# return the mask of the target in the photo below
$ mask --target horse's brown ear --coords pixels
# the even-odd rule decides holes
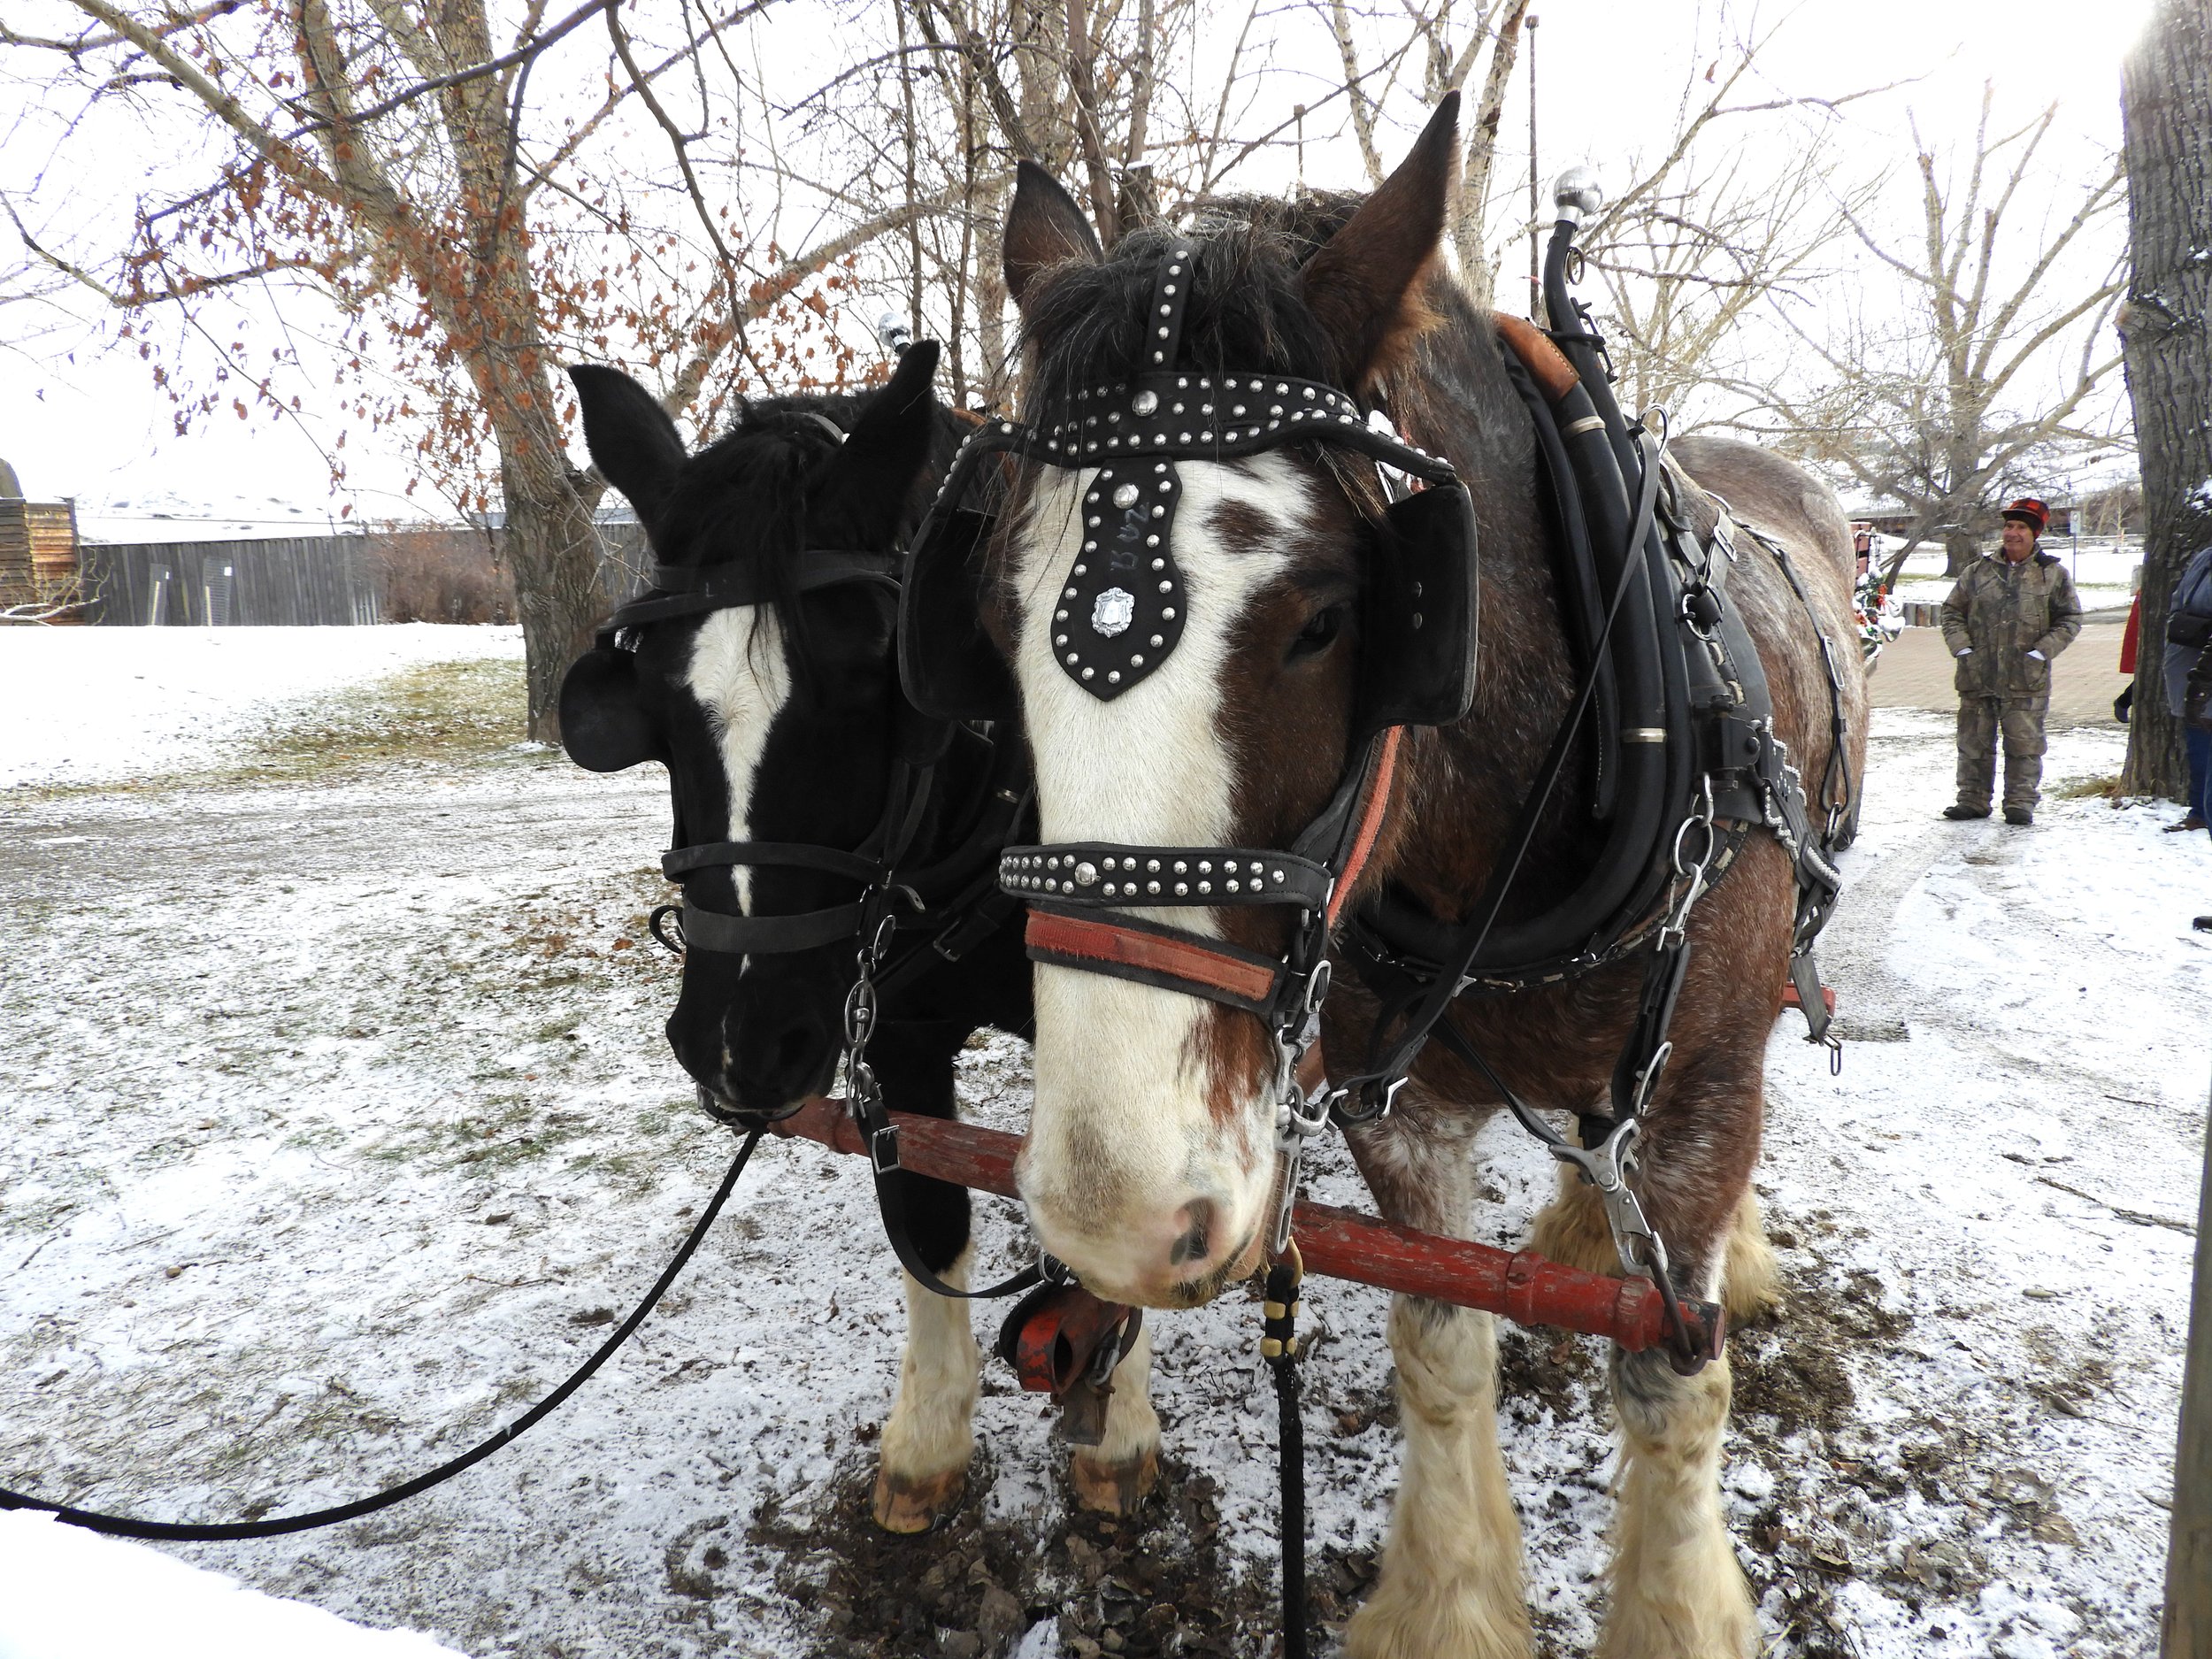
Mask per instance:
[[[1348,387],[1357,389],[1386,366],[1391,354],[1427,319],[1417,291],[1419,280],[1436,254],[1458,178],[1457,120],[1460,94],[1455,89],[1441,100],[1407,157],[1305,266],[1301,275],[1302,297],[1339,349],[1340,368]]]
[[[1018,163],[1017,187],[1004,225],[1002,263],[1008,291],[1018,309],[1025,309],[1035,279],[1049,267],[1077,259],[1096,264],[1103,256],[1097,236],[1078,204],[1043,168],[1025,158]]]

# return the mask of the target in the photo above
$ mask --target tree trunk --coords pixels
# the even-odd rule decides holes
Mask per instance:
[[[557,693],[568,666],[591,645],[593,629],[606,609],[599,588],[600,549],[590,507],[568,469],[565,455],[534,432],[501,434],[502,495],[507,530],[505,548],[514,572],[526,657],[528,737],[535,742],[558,743]]]
[[[1947,531],[1943,537],[1946,552],[1946,577],[1955,578],[1970,566],[1980,554],[1979,540],[1969,531]]]
[[[2185,799],[2186,768],[2178,722],[2167,710],[2161,666],[2167,602],[2188,557],[2212,539],[2212,0],[2162,0],[2143,40],[2124,65],[2123,111],[2130,201],[2131,281],[2123,319],[2124,371],[2133,410],[2145,500],[2146,529],[2141,656],[2122,788],[2130,793]]]

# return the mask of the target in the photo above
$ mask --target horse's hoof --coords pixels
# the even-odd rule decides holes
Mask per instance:
[[[888,1533],[911,1535],[926,1532],[956,1509],[964,1494],[965,1469],[955,1468],[934,1475],[915,1479],[895,1476],[888,1470],[879,1469],[873,1494],[872,1510],[876,1525]]]
[[[1148,1450],[1128,1463],[1118,1464],[1094,1459],[1078,1450],[1071,1458],[1071,1479],[1079,1508],[1089,1512],[1111,1516],[1131,1516],[1157,1483],[1158,1462],[1156,1452]]]

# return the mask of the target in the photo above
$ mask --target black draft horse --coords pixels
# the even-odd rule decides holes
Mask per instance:
[[[859,945],[855,868],[833,855],[905,841],[895,874],[933,906],[979,875],[990,888],[998,846],[974,847],[971,869],[958,856],[1006,776],[1005,756],[972,728],[924,723],[902,698],[893,636],[895,587],[879,576],[897,565],[844,557],[895,553],[914,529],[966,427],[930,394],[938,347],[924,341],[908,349],[887,385],[862,396],[786,396],[747,402],[733,430],[690,456],[669,415],[641,385],[610,367],[572,368],[592,460],[638,511],[663,583],[616,615],[617,631],[572,667],[563,693],[564,744],[578,764],[603,772],[657,759],[668,769],[676,849],[708,856],[680,870],[689,925],[679,1002],[665,1027],[672,1049],[715,1115],[740,1123],[772,1117],[833,1085]],[[889,1531],[922,1532],[960,1501],[971,1455],[979,1362],[965,1302],[934,1294],[902,1273],[910,1325],[895,1407],[881,1433],[874,1516]],[[1022,1033],[1031,1026],[1030,976],[1017,924],[1003,922],[949,963],[922,942],[916,967],[887,988],[869,1057],[892,1107],[944,1118],[955,1116],[954,1058],[971,1033],[984,1025]],[[1102,1444],[1076,1453],[1072,1472],[1079,1501],[1112,1513],[1131,1508],[1155,1477],[1159,1425],[1145,1396],[1148,1346],[1124,1358]],[[951,1285],[966,1285],[971,1205],[964,1188],[900,1172],[909,1233],[924,1264]],[[913,797],[893,787],[926,760],[932,778],[917,820],[886,826]],[[716,862],[710,850],[726,843],[771,844],[766,862]],[[753,918],[738,950],[706,946],[731,916]],[[783,862],[772,849],[829,849],[828,861]],[[781,936],[757,922],[794,918]]]

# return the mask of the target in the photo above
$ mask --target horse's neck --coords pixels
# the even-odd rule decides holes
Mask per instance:
[[[1422,339],[1413,362],[1392,381],[1392,411],[1409,440],[1448,457],[1471,492],[1479,525],[1479,670],[1473,710],[1458,726],[1424,734],[1412,747],[1410,787],[1422,805],[1399,841],[1394,864],[1404,881],[1443,909],[1452,895],[1471,894],[1494,862],[1569,694],[1570,659],[1558,606],[1550,523],[1540,502],[1538,454],[1532,417],[1507,376],[1488,316],[1475,311],[1455,288],[1431,300],[1443,321]]]

